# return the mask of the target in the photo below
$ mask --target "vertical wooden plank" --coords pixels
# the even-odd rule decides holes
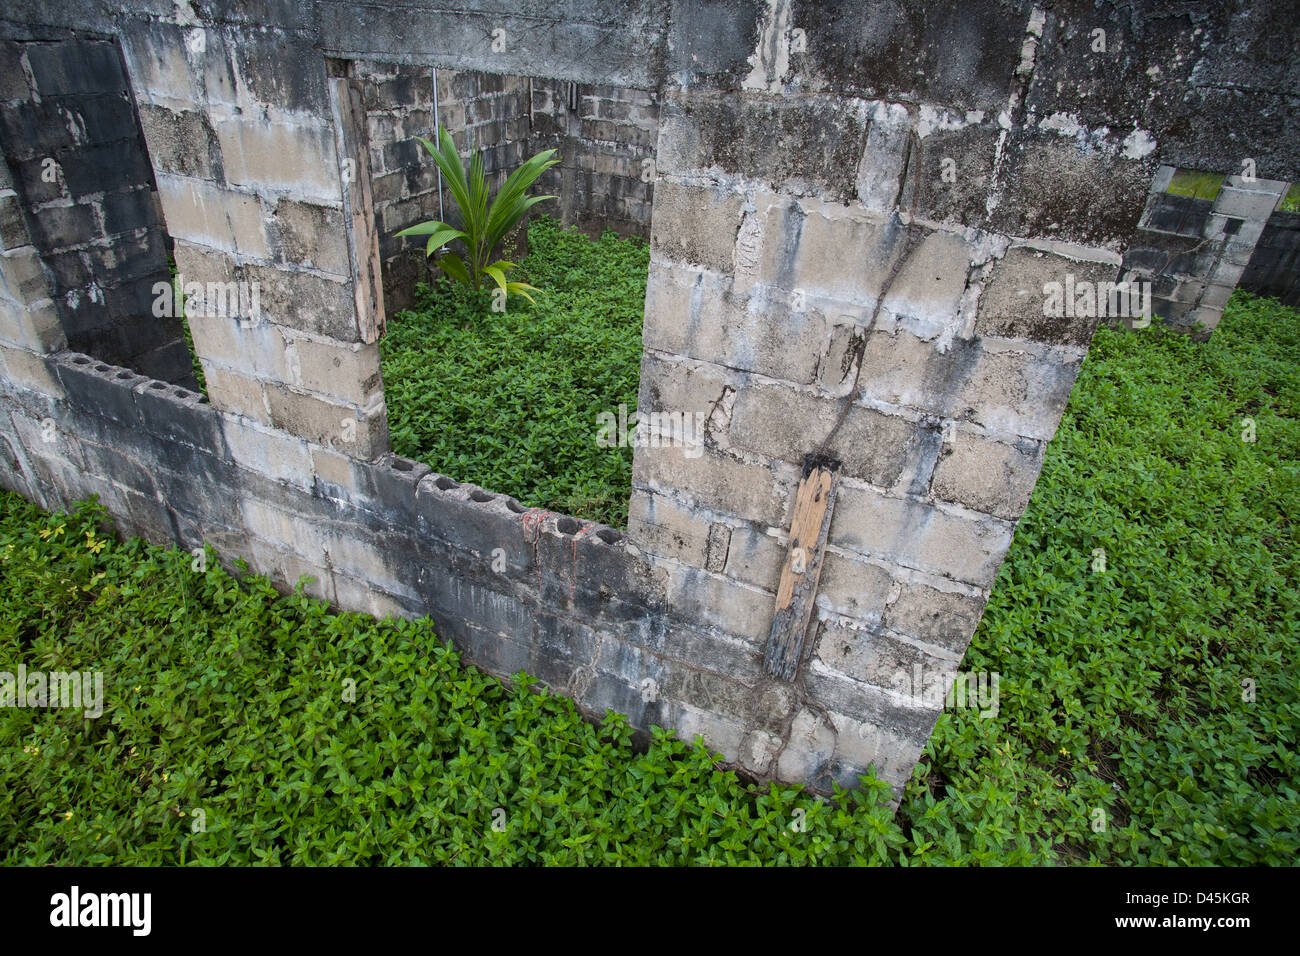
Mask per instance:
[[[765,652],[765,670],[775,676],[789,681],[797,674],[812,613],[838,479],[839,462],[810,457],[805,460],[802,478],[797,490],[795,507],[789,537],[788,554],[782,569],[777,591],[774,617]]]

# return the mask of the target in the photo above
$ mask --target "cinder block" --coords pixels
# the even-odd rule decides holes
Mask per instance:
[[[950,684],[958,668],[958,660],[938,658],[913,645],[878,630],[858,630],[823,621],[817,640],[816,656],[829,668],[863,683],[912,697],[922,706],[928,699],[942,701],[942,689]]]
[[[902,582],[900,594],[885,610],[884,623],[889,629],[943,648],[955,655],[962,655],[975,632],[985,605],[987,594],[977,597],[949,591],[942,591],[925,584]]]
[[[1245,271],[1245,267],[1230,262],[1220,261],[1215,269],[1210,273],[1208,280],[1211,284],[1235,287],[1240,280]]]
[[[0,338],[19,347],[43,354],[57,351],[67,347],[67,340],[56,308],[50,299],[39,300],[28,307],[5,298],[0,298]]]
[[[25,52],[37,92],[44,97],[79,94],[97,94],[126,89],[126,81],[121,58],[112,42],[75,39],[45,43],[28,43]]]
[[[1222,310],[1235,290],[1235,285],[1216,285],[1205,287],[1200,303],[1202,308]]]
[[[208,395],[213,406],[219,410],[243,416],[268,425],[272,422],[270,411],[262,384],[258,379],[237,373],[221,366],[212,365],[205,362],[203,366]]]
[[[677,447],[638,448],[634,456],[633,480],[635,485],[676,496],[697,506],[710,508],[770,526],[785,526],[798,470],[792,466],[778,467],[749,463],[726,456],[707,447],[693,458],[685,453],[690,450]]]
[[[23,215],[21,204],[15,192],[10,188],[0,189],[0,250],[11,250],[32,244]]]
[[[740,223],[742,200],[739,195],[724,187],[709,188],[677,184],[666,180],[659,180],[655,193],[651,240],[652,253],[656,259],[698,265],[727,275],[733,271],[736,236]]]
[[[926,236],[903,263],[884,298],[883,310],[889,314],[895,324],[926,340],[952,333],[957,328],[959,310],[970,272],[973,247],[960,236],[945,232],[935,231]]]
[[[858,164],[866,144],[868,115],[863,102],[827,95],[774,96],[750,91],[721,93],[693,91],[668,95],[662,106],[658,147],[660,169],[667,174],[696,172],[716,168],[744,178],[766,183],[798,182],[834,200],[847,203],[854,198]]]
[[[952,403],[944,404],[942,413],[950,417],[981,424],[991,431],[1047,441],[1054,436],[1079,369],[1078,360],[1066,362],[1051,357],[1037,358],[1013,350],[995,351],[987,345]]]
[[[208,182],[158,173],[157,182],[169,234],[174,237],[223,251],[264,258],[270,255],[263,211],[256,197],[216,186]]]
[[[630,500],[628,524],[629,538],[634,545],[642,550],[700,568],[705,567],[709,541],[710,521],[691,509],[682,507],[669,498],[642,490],[634,490]]]
[[[202,315],[189,315],[187,319],[193,339],[195,351],[204,362],[220,365],[239,373],[277,383],[294,384],[293,365],[282,331],[270,322],[249,322],[231,317],[210,317]]]
[[[1278,204],[1284,191],[1260,190],[1223,185],[1214,203],[1214,212],[1221,215],[1251,220],[1266,220],[1272,213]]]
[[[1115,282],[1119,270],[1113,265],[1073,260],[1029,247],[1012,247],[994,267],[990,278],[979,298],[976,334],[983,336],[996,336],[1033,341],[1051,345],[1065,344],[1086,347],[1091,340],[1098,322],[1098,316],[1066,316],[1063,298],[1068,277],[1072,277],[1072,288],[1082,289],[1081,282],[1088,282],[1094,290],[1097,282]],[[1061,315],[1050,315],[1049,288],[1054,283],[1060,289]]]
[[[845,303],[868,317],[874,308],[896,257],[901,254],[905,230],[894,221],[884,220],[855,208],[812,198],[798,199],[764,193],[756,201],[761,228],[752,240],[762,247],[754,272],[758,279],[788,290],[798,290],[802,300],[829,308],[828,302]]]
[[[774,610],[775,594],[770,592],[754,589],[727,578],[693,567],[673,565],[668,567],[667,594],[670,613],[689,622],[703,624],[758,642],[765,640],[769,634]]]
[[[377,345],[344,345],[297,338],[291,347],[297,366],[296,384],[342,401],[365,406],[378,395],[381,387],[379,349]]]
[[[384,514],[401,516],[400,526],[414,528],[416,524],[416,494],[419,483],[432,471],[429,466],[397,455],[387,454],[374,462],[356,463],[354,474],[356,490],[370,499],[373,509]]]
[[[894,579],[883,567],[828,550],[824,557],[816,598],[817,605],[832,612],[866,622],[876,623],[880,621],[885,607],[895,586]]]
[[[960,431],[945,445],[933,475],[932,492],[936,497],[962,504],[974,510],[1013,520],[1018,519],[1026,508],[1042,465],[1043,445],[1028,440],[1012,445]]]
[[[148,380],[130,370],[95,360],[93,357],[73,352],[63,352],[51,358],[52,365],[72,407],[113,421],[132,429],[139,429],[141,425],[132,390],[137,385]]]
[[[326,126],[294,124],[286,121],[271,123],[258,119],[232,118],[216,122],[216,131],[226,179],[231,185],[280,191],[302,198],[333,202],[342,201],[341,182],[332,129]],[[293,162],[286,162],[286,157],[293,157]]]
[[[262,315],[265,320],[290,328],[347,342],[358,342],[360,337],[351,282],[306,272],[266,266],[246,266],[243,271],[245,278],[256,285]]]
[[[41,258],[33,246],[25,246],[0,252],[0,292],[9,299],[23,305],[29,305],[50,298],[50,288],[41,263]]]
[[[894,334],[875,332],[867,338],[859,384],[862,398],[916,409],[943,417],[975,422],[996,433],[1048,440],[1054,435],[1077,373],[1079,357],[1069,361],[1051,356],[1041,357],[1010,347],[1002,348],[985,341],[957,345],[945,354],[907,332]]]
[[[728,576],[755,587],[775,592],[779,582],[780,572],[786,558],[787,548],[777,537],[751,526],[742,526],[731,529],[725,560],[724,573]]]
[[[268,386],[265,390],[270,410],[271,424],[313,443],[326,446],[363,460],[371,460],[389,451],[386,412],[382,405],[376,410],[365,412],[353,406],[332,402],[318,395],[300,393],[278,386]]]
[[[255,471],[277,481],[285,482],[310,490],[314,484],[314,471],[312,458],[306,442],[296,436],[258,424],[254,420],[227,413],[221,416],[221,427],[232,458],[239,467]]]
[[[991,518],[969,518],[944,511],[931,504],[913,499],[891,497],[871,489],[841,485],[829,534],[829,543],[857,552],[982,587],[991,585],[1012,538],[1013,525]]]
[[[154,169],[159,172],[205,180],[218,179],[220,158],[214,133],[204,112],[198,109],[176,110],[143,102],[139,109],[140,121]]]
[[[174,24],[140,19],[131,22],[121,33],[122,45],[135,95],[140,102],[160,104],[179,109],[197,106],[202,99],[186,55],[190,38],[184,29]]]
[[[359,462],[343,454],[324,448],[309,446],[312,459],[312,466],[318,482],[322,482],[342,491],[346,492],[354,488],[357,482],[355,469],[361,466]]]
[[[275,219],[280,231],[282,256],[286,262],[347,278],[351,276],[347,244],[347,233],[341,210],[313,204],[281,199],[275,207]]]
[[[845,399],[834,401],[812,394],[777,385],[751,385],[737,393],[730,432],[734,445],[802,466],[804,456],[815,452],[834,429]],[[843,474],[862,478],[882,487],[892,487],[899,478],[908,460],[915,455],[920,440],[918,426],[904,419],[855,405],[848,413],[827,450],[831,456],[843,460]]]
[[[834,326],[825,313],[810,304],[800,311],[793,294],[757,285],[744,295],[733,292],[733,280],[716,274],[652,261],[649,272],[643,336],[645,347],[734,368],[756,372],[800,384],[815,382]]]
[[[63,387],[40,354],[25,349],[0,346],[0,371],[7,380],[20,386],[38,391],[55,398],[62,398],[66,395]]]
[[[219,457],[226,454],[219,415],[211,405],[203,401],[203,396],[194,391],[162,381],[150,381],[146,379],[134,387],[137,411],[145,430],[172,443],[183,443]]]
[[[823,778],[833,759],[836,747],[837,735],[835,727],[819,714],[805,708],[797,714],[791,725],[787,742],[778,759],[777,775],[780,779],[817,781]]]
[[[682,362],[648,351],[642,360],[637,420],[650,428],[656,421],[650,416],[668,414],[678,416],[691,440],[702,441],[706,433],[709,420],[720,408],[724,413],[729,404],[724,400],[744,379],[731,371],[712,364]],[[617,409],[609,409],[610,414],[617,414]],[[627,428],[632,429],[633,424],[630,420]]]
[[[833,762],[828,768],[828,773],[835,782],[848,790],[860,786],[859,778],[870,768],[874,775],[890,784],[895,802],[900,801],[915,765],[925,750],[925,740],[918,741],[904,733],[895,732],[882,726],[876,714],[884,708],[874,708],[865,721],[831,711],[830,716],[838,731]],[[926,719],[913,721],[918,725],[927,725],[932,729],[939,713],[934,711],[925,711]]]

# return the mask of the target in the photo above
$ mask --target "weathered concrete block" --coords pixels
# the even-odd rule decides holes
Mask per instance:
[[[777,772],[782,779],[801,779],[824,782],[836,748],[837,734],[835,727],[824,717],[806,708],[800,711],[792,722],[787,742],[778,759]]]
[[[994,172],[1001,130],[993,116],[984,116],[982,122],[973,121],[978,113],[954,116],[922,105],[918,125],[923,133],[909,161],[916,165],[908,196],[900,205],[913,210],[919,218],[974,227],[983,226],[988,218],[987,202],[994,185]]]
[[[685,414],[687,425],[699,439],[703,439],[706,424],[729,389],[735,390],[742,378],[730,370],[708,363],[687,363],[647,351],[642,358],[637,415],[649,424],[653,413]]]
[[[791,99],[748,93],[693,93],[667,95],[661,113],[658,163],[667,175],[714,169],[766,184],[799,183],[809,191],[817,189],[835,201],[846,202],[854,197],[857,168],[867,138],[867,111],[861,102],[830,96],[803,96]]]
[[[22,387],[35,390],[55,398],[63,398],[65,394],[64,388],[40,354],[21,348],[16,348],[0,345],[0,373],[6,380]]]
[[[816,597],[817,606],[841,615],[872,623],[880,622],[884,610],[896,588],[896,583],[888,571],[876,564],[869,563],[844,554],[828,551],[823,558],[823,564]]]
[[[243,271],[247,280],[257,284],[261,313],[266,320],[286,327],[347,342],[357,342],[360,338],[351,281],[311,273],[267,266],[246,266]]]
[[[204,180],[214,180],[220,178],[221,162],[215,134],[205,113],[198,109],[173,110],[163,106],[141,103],[139,110],[139,117],[151,160],[156,171]]]
[[[10,250],[30,245],[31,241],[19,198],[12,188],[0,189],[0,250]]]
[[[262,207],[256,197],[216,186],[208,182],[161,173],[156,178],[169,233],[174,237],[227,252],[264,258],[270,255]]]
[[[186,55],[191,42],[197,43],[192,32],[188,34],[180,25],[156,21],[134,20],[121,33],[122,47],[135,96],[142,104],[159,104],[179,111],[199,105],[203,97]]]
[[[136,385],[149,380],[129,370],[102,362],[76,352],[63,352],[51,357],[52,365],[67,395],[69,403],[78,409],[115,421],[129,429],[139,429],[141,425],[132,390]]]
[[[686,566],[669,566],[668,571],[668,600],[670,613],[686,621],[700,623],[758,642],[765,640],[771,628],[775,598],[774,593],[755,589],[718,575]]]
[[[361,410],[352,405],[340,404],[318,395],[297,392],[284,387],[267,385],[265,391],[270,411],[271,424],[314,443],[327,446],[361,459],[372,459],[389,451],[386,412],[382,404],[375,410]]]
[[[856,187],[858,203],[864,208],[878,214],[887,214],[898,207],[903,184],[902,179],[907,166],[914,125],[911,115],[903,104],[877,101],[868,105],[871,110],[865,147],[858,163]]]
[[[652,254],[657,258],[703,266],[721,273],[729,273],[733,270],[736,236],[740,223],[742,198],[730,189],[720,186],[708,188],[659,180],[656,186],[651,237]]]
[[[257,379],[205,362],[203,366],[208,394],[214,408],[246,417],[268,425],[272,422],[271,415],[263,384]]]
[[[791,506],[790,499],[796,482],[797,470],[792,466],[779,467],[748,463],[722,454],[706,447],[697,455],[688,455],[689,449],[670,447],[637,448],[634,456],[633,485],[674,495],[697,506],[734,514],[772,526],[783,526]]]
[[[262,120],[249,121],[239,117],[217,121],[215,130],[219,143],[226,181],[232,185],[283,192],[296,197],[329,203],[342,201],[341,183],[333,133],[328,126],[297,124],[286,121],[269,124]],[[287,156],[295,157],[293,163],[284,162]]]
[[[0,296],[0,338],[17,347],[40,353],[54,352],[66,347],[67,339],[54,303],[47,298],[25,305]]]
[[[980,296],[976,326],[976,334],[1029,340],[1051,345],[1065,344],[1086,347],[1094,334],[1099,315],[1066,315],[1062,298],[1060,315],[1052,315],[1048,298],[1051,285],[1056,283],[1063,297],[1069,277],[1071,288],[1083,289],[1079,282],[1088,283],[1093,289],[1100,282],[1115,282],[1119,268],[1113,264],[1074,260],[1028,247],[1012,247],[994,267],[990,279]]]
[[[1214,211],[1221,215],[1251,220],[1266,220],[1272,214],[1285,192],[1288,184],[1258,179],[1255,184],[1236,186],[1224,184],[1214,202]]]
[[[725,557],[724,574],[754,587],[775,592],[779,582],[780,571],[786,558],[787,546],[773,535],[749,526],[732,528]]]
[[[962,295],[966,287],[975,250],[960,236],[951,233],[935,231],[927,235],[902,264],[883,302],[881,329],[903,328],[924,340],[949,339],[957,332]]]
[[[287,482],[306,489],[313,488],[314,472],[312,457],[305,441],[291,434],[259,424],[255,420],[226,413],[221,415],[222,430],[232,458],[239,467],[255,471],[277,481]]]
[[[629,506],[628,533],[634,545],[642,550],[701,568],[705,567],[711,523],[692,509],[685,508],[665,496],[634,488]]]
[[[815,453],[834,427],[846,398],[835,402],[818,395],[776,385],[751,385],[737,393],[730,432],[734,445],[802,466],[804,456]],[[919,444],[918,427],[910,421],[860,406],[853,406],[827,449],[828,454],[843,461],[843,474],[862,478],[882,487],[893,487]]]
[[[1018,519],[1027,506],[1042,465],[1043,446],[1037,442],[1027,440],[1011,445],[963,432],[954,434],[951,442],[946,443],[933,475],[932,491],[935,497],[962,504],[974,510],[1013,520]]]
[[[248,322],[232,317],[198,315],[186,316],[193,339],[195,351],[206,362],[219,364],[233,371],[278,383],[294,383],[292,361],[282,330],[268,322]]]
[[[279,226],[282,253],[284,261],[346,278],[350,276],[347,239],[342,210],[319,205],[283,199],[275,205],[273,221]]]
[[[990,229],[1004,235],[1065,240],[1118,249],[1126,243],[1143,210],[1155,164],[1149,160],[1129,159],[1121,152],[1080,144],[1079,138],[1043,129],[1012,131],[1006,144],[997,205],[990,219]]]
[[[1055,434],[1082,356],[1037,355],[1011,347],[1001,347],[988,340],[959,344],[945,354],[908,333],[889,334],[877,332],[867,337],[859,386],[863,398],[917,409],[924,412],[979,424],[994,433],[1048,440]]]
[[[41,258],[33,246],[23,246],[15,249],[8,249],[0,254],[0,290],[6,298],[25,306],[47,299],[50,294],[48,282],[41,263]]]
[[[825,312],[811,305],[801,311],[794,308],[794,295],[762,285],[752,285],[746,294],[735,291],[733,279],[711,273],[651,261],[642,341],[645,347],[734,368],[756,372],[800,384],[816,382],[834,324]]]
[[[365,406],[380,393],[381,386],[379,349],[377,345],[346,345],[299,338],[291,344],[292,356],[296,361],[296,384],[316,392],[329,395],[343,401]]]
[[[753,274],[783,290],[798,290],[801,299],[829,309],[828,301],[847,305],[849,313],[869,320],[893,263],[902,248],[903,230],[897,223],[847,206],[812,198],[797,199],[764,193],[756,199],[758,228],[753,241],[762,248],[760,255],[753,258]]]
[[[429,473],[416,482],[415,505],[418,526],[427,538],[440,540],[473,556],[481,573],[491,568],[495,549],[502,549],[497,556],[504,558],[507,570],[519,574],[532,574],[534,583],[538,577],[535,557],[541,531],[542,515],[526,516],[530,513],[505,496],[496,496],[470,485],[462,485],[447,476]]]
[[[940,697],[936,690],[950,683],[958,668],[958,660],[938,658],[913,645],[878,630],[858,630],[822,621],[816,643],[816,656],[828,667],[863,683],[916,698],[921,705],[928,694]],[[918,687],[917,675],[922,678]]]
[[[942,648],[958,656],[963,654],[980,620],[986,599],[955,592],[944,591],[919,582],[903,582],[898,596],[885,610],[884,623],[889,629]]]
[[[146,378],[133,388],[137,413],[145,430],[169,443],[182,443],[222,457],[226,452],[222,437],[220,418],[216,410],[203,400],[203,396],[194,391],[158,380],[151,381]]]
[[[946,412],[952,417],[981,424],[991,431],[1018,435],[1034,439],[1049,440],[1054,436],[1079,369],[1081,357],[1064,362],[1055,357],[1034,357],[1010,349],[996,351],[992,343],[986,342],[979,360],[957,396],[956,402],[947,406]]]
[[[932,504],[908,498],[891,497],[873,489],[856,487],[842,483],[829,534],[829,543],[864,554],[983,587],[991,584],[1012,537],[1012,525],[995,519],[966,517],[941,510]]]

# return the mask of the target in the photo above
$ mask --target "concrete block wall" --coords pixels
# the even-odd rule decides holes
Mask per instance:
[[[538,79],[531,80],[532,130],[529,153],[554,147],[562,161],[541,179],[537,188],[560,197],[551,214],[597,238],[606,228],[622,234],[649,237],[655,175],[655,151],[660,106],[655,92],[606,85]]]
[[[1207,103],[1222,95],[1225,76],[1264,77],[1276,59],[1235,40],[1226,58],[1204,36],[1230,26],[1225,14],[1042,8],[1019,2],[925,0],[888,19],[850,2],[631,2],[616,17],[583,2],[554,13],[485,0],[471,13],[420,0],[393,9],[328,1],[191,7],[131,1],[114,9],[22,0],[0,16],[0,38],[29,40],[73,27],[120,40],[180,267],[213,283],[258,283],[260,307],[194,325],[211,400],[61,347],[66,337],[28,234],[4,218],[0,482],[52,508],[96,492],[128,531],[240,557],[286,586],[306,573],[337,606],[374,613],[426,614],[477,663],[503,677],[526,668],[597,716],[609,708],[705,741],[756,778],[803,782],[823,792],[872,766],[901,793],[954,678],[1093,333],[1096,317],[1045,314],[1045,284],[1114,279],[1158,164],[1227,169],[1233,151],[1250,148],[1262,177],[1296,179],[1295,142],[1262,125],[1227,128],[1216,117],[1187,137],[1186,86]],[[628,533],[536,510],[388,455],[376,343],[384,328],[373,156],[358,61],[379,61],[655,92],[660,107],[640,409],[689,412],[705,425],[700,446],[638,446]],[[805,656],[791,681],[762,669],[796,487],[806,455],[824,448],[843,462]],[[1095,17],[1120,41],[1120,57],[1096,61],[1079,52]],[[1230,19],[1234,37],[1267,35],[1271,20],[1257,15]],[[1283,110],[1288,99],[1236,87],[1248,101]],[[899,686],[918,667],[929,687]]]
[[[1257,242],[1249,264],[1239,284],[1243,288],[1254,293],[1274,297],[1293,307],[1300,306],[1300,213],[1278,210],[1271,216]]]
[[[708,421],[703,451],[693,458],[676,449],[637,448],[629,535],[671,581],[670,600],[716,610],[709,621],[758,655],[767,640],[804,456],[825,452],[843,463],[807,657],[791,685],[765,677],[757,688],[780,688],[785,711],[777,741],[747,737],[738,759],[754,773],[850,782],[870,764],[898,781],[921,753],[975,626],[1062,413],[1097,320],[1043,317],[1044,281],[1115,279],[1121,256],[1108,247],[994,232],[988,202],[997,183],[985,177],[978,203],[954,205],[926,179],[927,116],[945,114],[970,127],[980,122],[940,105],[905,106],[834,94],[793,96],[764,88],[726,94],[688,88],[664,93],[639,409],[701,415]],[[927,688],[899,686],[919,666]]]
[[[180,274],[209,288],[239,290],[224,303],[206,301],[188,319],[213,406],[259,427],[325,448],[340,448],[365,459],[387,452],[387,427],[376,342],[383,323],[382,304],[365,295],[377,253],[365,245],[350,219],[358,204],[367,218],[374,215],[365,145],[341,155],[350,135],[364,145],[364,130],[346,131],[335,118],[337,94],[331,87],[325,58],[292,39],[287,31],[268,29],[251,36],[236,11],[201,22],[195,18],[135,20],[121,38]],[[265,450],[249,446],[250,456]]]
[[[595,237],[608,228],[625,235],[649,236],[658,109],[655,93],[603,84],[589,84],[467,70],[438,70],[436,87],[432,70],[395,63],[358,61],[354,70],[363,87],[386,305],[392,311],[409,305],[416,282],[429,275],[423,244],[394,234],[416,222],[439,218],[459,224],[459,214],[451,193],[444,186],[439,204],[437,168],[416,137],[434,138],[434,115],[451,133],[463,161],[482,151],[490,190],[496,190],[524,160],[545,149],[556,149],[561,163],[539,179],[534,191],[557,196],[540,210]],[[522,233],[512,239],[512,254],[523,256]]]
[[[1208,336],[1219,323],[1227,300],[1243,276],[1271,216],[1290,186],[1286,182],[1256,178],[1246,182],[1241,176],[1227,176],[1215,195],[1203,197],[1172,194],[1166,191],[1177,172],[1172,166],[1162,166],[1153,178],[1150,194],[1124,259],[1124,276],[1153,283],[1153,312],[1173,326],[1200,330],[1197,334]]]
[[[413,240],[395,237],[395,233],[418,222],[439,218],[436,168],[418,138],[434,139],[432,71],[398,64],[359,60],[353,67],[362,89],[373,191],[374,212],[380,236],[379,243],[385,308],[394,312],[409,305],[416,283],[429,275],[423,245]]]
[[[118,45],[109,39],[72,37],[41,42],[0,41],[0,73],[6,77],[0,105],[0,137],[14,183],[6,201],[6,217],[25,219],[69,343],[76,348],[174,382],[196,387],[180,318],[154,315],[155,286],[169,283],[167,240],[148,158]]]

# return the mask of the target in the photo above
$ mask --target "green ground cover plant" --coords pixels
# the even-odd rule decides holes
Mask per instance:
[[[1239,292],[1207,344],[1159,329],[1098,332],[963,669],[1000,673],[997,716],[961,708],[944,712],[895,816],[878,781],[825,802],[788,787],[754,787],[719,766],[710,752],[656,731],[647,752],[633,750],[625,721],[615,716],[598,729],[582,720],[571,703],[518,681],[510,686],[463,665],[427,624],[336,614],[300,593],[282,597],[257,576],[231,577],[213,560],[196,572],[190,554],[106,537],[94,509],[49,516],[11,494],[0,495],[0,668],[101,669],[106,683],[104,716],[90,722],[75,711],[0,707],[0,861],[5,863],[780,864],[935,863],[1292,864],[1300,848],[1299,681],[1294,666],[1300,635],[1295,516],[1300,513],[1300,312]]]
[[[595,242],[545,216],[529,223],[528,254],[519,262],[519,274],[544,291],[532,304],[513,297],[506,312],[494,312],[487,305],[491,296],[444,281],[419,285],[413,308],[392,316],[381,344],[382,369],[393,451],[448,475],[516,498],[523,504],[625,527],[631,487],[632,448],[597,445],[597,413],[604,411],[617,415],[620,403],[635,415],[641,353],[641,331],[649,258],[646,242],[608,233]]]

